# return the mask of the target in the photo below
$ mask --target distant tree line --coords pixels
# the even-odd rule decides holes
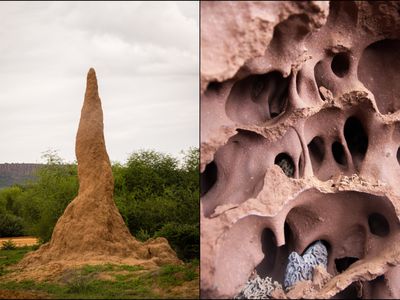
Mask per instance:
[[[142,240],[160,236],[167,238],[169,242],[181,259],[199,258],[199,150],[192,148],[184,152],[184,158],[182,162],[173,156],[151,150],[144,150],[133,153],[125,164],[115,163],[112,166],[115,184],[114,197],[117,206],[124,220],[130,231],[137,239]],[[78,192],[77,164],[64,164],[55,152],[46,153],[47,164],[37,170],[36,180],[26,184],[16,185],[0,190],[0,237],[31,235],[39,237],[43,243],[50,240],[54,226],[68,204],[74,199]]]

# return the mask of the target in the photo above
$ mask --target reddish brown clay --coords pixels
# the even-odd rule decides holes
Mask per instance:
[[[287,293],[275,293],[280,297],[303,298],[400,298],[400,284],[400,184],[400,87],[400,3],[383,1],[357,2],[350,1],[250,2],[201,2],[201,87],[201,292],[203,297],[232,297],[238,294],[254,271],[262,277],[268,276],[282,284],[288,255],[293,251],[301,253],[317,240],[322,240],[328,248],[328,276],[303,283]]]

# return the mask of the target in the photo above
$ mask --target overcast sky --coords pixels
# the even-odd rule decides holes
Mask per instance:
[[[61,157],[70,162],[75,160],[75,138],[84,96],[87,72],[91,66],[96,70],[104,114],[105,137],[108,153],[112,161],[125,162],[129,154],[139,149],[152,149],[178,156],[180,151],[191,146],[198,147],[199,115],[198,95],[199,9],[196,2],[0,2],[0,162],[42,162],[41,155],[46,149],[58,150]]]

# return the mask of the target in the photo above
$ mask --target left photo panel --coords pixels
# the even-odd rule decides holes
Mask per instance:
[[[80,299],[199,298],[199,74],[199,2],[36,2],[0,2],[0,172],[0,299],[76,298]]]

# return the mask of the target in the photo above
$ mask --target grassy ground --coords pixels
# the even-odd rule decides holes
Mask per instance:
[[[88,265],[81,268],[67,271],[54,282],[14,281],[6,281],[1,277],[11,271],[6,268],[16,263],[28,252],[32,250],[31,246],[13,250],[0,250],[0,298],[47,298],[70,299],[104,299],[171,298],[199,298],[199,265],[198,261],[193,261],[180,266],[172,265],[166,265],[155,271],[146,270],[139,266],[119,265],[113,265],[109,264],[92,266]]]

